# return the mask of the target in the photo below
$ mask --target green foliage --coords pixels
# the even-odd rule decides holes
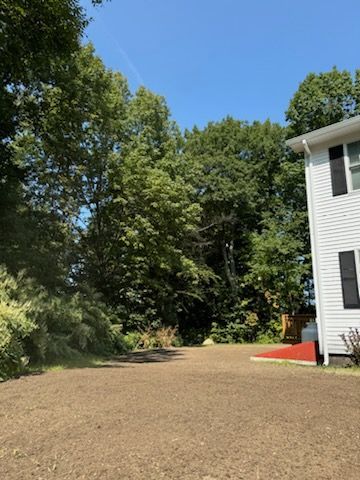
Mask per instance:
[[[305,262],[304,253],[304,244],[287,230],[287,225],[281,225],[278,218],[276,220],[272,217],[267,219],[265,223],[266,226],[261,233],[254,233],[252,239],[253,256],[251,260],[249,273],[246,277],[246,281],[256,288],[264,297],[269,306],[269,311],[270,317],[272,319],[274,310],[280,312],[286,310],[293,312],[299,309],[304,301],[304,280],[309,272],[309,264]]]
[[[181,333],[181,338],[184,345],[190,345],[188,346],[197,345],[201,345],[205,339],[209,337],[209,329],[193,328],[185,328]]]
[[[42,287],[34,291],[25,290],[25,295],[29,295],[33,300],[32,318],[39,328],[28,339],[26,347],[32,361],[51,361],[55,359],[70,356],[76,352],[99,354],[110,354],[117,350],[121,350],[119,337],[111,322],[117,320],[97,295],[91,291],[80,292],[70,295],[55,296],[48,293]]]
[[[290,135],[299,135],[342,120],[360,112],[359,93],[359,72],[356,72],[356,77],[354,83],[351,73],[345,70],[340,72],[335,66],[331,71],[318,74],[310,73],[300,85],[297,91],[290,102],[289,107],[286,113],[286,118],[289,122],[291,127]]]
[[[124,335],[124,340],[126,347],[127,345],[128,350],[134,350],[138,348],[139,348],[141,337],[141,332],[139,331],[131,331]]]
[[[0,20],[2,25],[0,38],[1,78],[10,83],[20,82],[26,85],[38,79],[47,80],[53,77],[56,61],[62,60],[70,55],[79,46],[79,39],[86,24],[84,13],[77,0],[50,0],[46,2],[39,0],[28,1],[24,0],[0,0]]]
[[[135,348],[130,346],[122,331],[123,327],[121,324],[113,324],[110,328],[110,332],[112,347],[112,353],[119,354],[125,353],[129,350],[131,350]]]
[[[0,380],[16,374],[20,372],[23,366],[23,362],[22,358],[25,354],[23,346],[23,342],[31,333],[36,328],[36,324],[31,320],[30,311],[31,313],[31,303],[18,298],[18,282],[6,272],[4,268],[0,266]]]
[[[88,289],[84,289],[75,293],[52,294],[22,274],[15,278],[10,276],[3,267],[0,271],[0,372],[2,377],[16,373],[22,369],[22,357],[28,357],[31,363],[44,362],[49,362],[83,353],[87,354],[104,355],[115,353],[123,353],[127,348],[121,332],[121,325],[115,323],[118,319],[101,300],[98,294]]]
[[[213,322],[211,327],[210,336],[215,343],[236,343],[251,342],[255,341],[260,328],[259,316],[254,312],[245,310],[246,302],[237,302],[231,309],[224,314],[220,322]]]

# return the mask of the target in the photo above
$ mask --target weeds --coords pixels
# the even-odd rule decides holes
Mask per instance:
[[[348,352],[351,359],[355,365],[360,366],[360,332],[358,328],[350,328],[347,335],[344,334],[340,335],[346,347],[347,352]]]

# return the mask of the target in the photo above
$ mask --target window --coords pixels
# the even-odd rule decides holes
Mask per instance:
[[[360,141],[356,141],[347,145],[347,151],[349,162],[349,166],[352,190],[360,189]]]
[[[346,145],[339,145],[329,148],[329,153],[331,176],[332,188],[333,196],[342,195],[354,190],[360,190],[360,140]]]
[[[333,196],[336,196],[345,194],[348,192],[345,166],[344,149],[343,145],[339,145],[329,149],[330,166],[332,187]]]
[[[359,281],[360,272],[359,263],[359,251],[354,251],[339,252],[339,256],[340,270],[342,286],[344,308],[349,309],[360,308]]]

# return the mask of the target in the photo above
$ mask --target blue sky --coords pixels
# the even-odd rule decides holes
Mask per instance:
[[[286,122],[284,114],[291,97],[300,83],[309,72],[327,71],[334,66],[352,71],[360,67],[360,30],[359,26],[360,10],[359,0],[166,0],[113,0],[98,8],[92,8],[90,0],[81,0],[93,20],[86,33],[107,66],[122,72],[126,76],[133,91],[143,84],[153,91],[165,96],[174,118],[182,128],[190,128],[194,125],[203,126],[209,121],[217,121],[228,115],[248,121],[269,119],[282,123]]]

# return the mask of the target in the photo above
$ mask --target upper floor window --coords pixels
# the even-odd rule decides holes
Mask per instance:
[[[353,190],[360,190],[360,141],[356,141],[348,144],[336,146],[329,148],[330,167],[331,173],[332,191],[334,196],[345,194]]]
[[[347,145],[347,153],[349,161],[349,166],[352,188],[354,190],[360,189],[360,141],[356,141]]]

